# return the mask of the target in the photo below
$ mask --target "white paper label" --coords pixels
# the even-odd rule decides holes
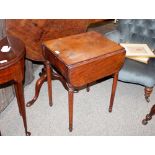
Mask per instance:
[[[5,63],[8,61],[6,60],[2,60],[1,59],[0,64]]]
[[[60,54],[60,52],[59,51],[55,51],[56,54]]]
[[[11,48],[10,46],[4,46],[1,48],[1,52],[9,52]]]

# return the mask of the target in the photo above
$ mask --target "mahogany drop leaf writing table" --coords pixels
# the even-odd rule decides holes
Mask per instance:
[[[51,78],[55,77],[60,79],[63,84],[68,91],[69,116],[69,131],[72,131],[73,127],[73,102],[74,90],[81,87],[86,86],[91,83],[102,78],[110,75],[114,75],[110,102],[109,111],[110,113],[112,110],[113,104],[118,77],[118,73],[124,62],[125,58],[125,52],[124,48],[117,44],[104,37],[100,34],[92,31],[92,32],[83,33],[53,40],[43,42],[43,54],[46,60],[46,68],[48,85],[49,103],[52,107],[52,91],[51,87],[52,85]],[[51,74],[50,63],[56,70],[56,74],[53,70]]]

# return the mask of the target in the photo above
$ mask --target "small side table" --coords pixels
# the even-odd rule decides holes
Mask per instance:
[[[19,109],[19,112],[22,117],[24,125],[26,135],[30,135],[31,133],[27,131],[26,110],[25,112],[25,103],[23,89],[23,83],[24,75],[25,51],[25,47],[23,43],[18,39],[10,35],[7,36],[7,37],[0,41],[0,84],[3,84],[8,82],[12,82],[14,83],[17,100]],[[8,47],[8,52],[2,52],[2,47],[5,47],[3,46]],[[10,47],[10,51],[9,49]]]
[[[110,40],[104,37],[100,34],[92,31],[93,32],[89,32],[62,38],[47,41],[43,43],[43,54],[46,60],[47,79],[48,83],[48,87],[49,101],[50,105],[52,105],[52,95],[51,82],[51,78],[59,78],[65,87],[68,91],[69,117],[69,131],[72,131],[73,127],[73,96],[75,90],[81,87],[86,86],[93,82],[102,78],[110,75],[114,75],[110,102],[109,111],[110,113],[112,110],[113,104],[117,83],[118,77],[118,73],[122,66],[124,62],[125,58],[125,52],[124,48]],[[50,64],[54,67],[57,73],[51,73]]]

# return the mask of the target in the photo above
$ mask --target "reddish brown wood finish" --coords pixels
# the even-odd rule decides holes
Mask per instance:
[[[51,73],[50,62],[48,61],[46,61],[47,77],[49,78],[47,78],[48,84],[48,91],[49,101],[49,105],[52,106],[53,105],[52,100],[52,88],[51,90],[52,86],[51,77]]]
[[[18,39],[12,36],[8,35],[8,37],[0,41],[0,49],[5,45],[7,45],[11,46],[11,48],[10,52],[4,53],[3,53],[0,51],[0,60],[7,60],[7,62],[5,63],[0,64],[0,84],[6,83],[10,81],[14,81],[15,89],[17,100],[18,105],[19,109],[19,112],[22,117],[25,129],[25,133],[26,135],[30,135],[30,132],[27,131],[26,113],[25,109],[25,105],[23,88],[23,84],[22,84],[24,77],[24,67],[25,47],[23,43]]]
[[[117,71],[114,75],[113,82],[111,95],[109,108],[109,112],[112,112],[113,104],[116,90],[118,78],[118,73]]]
[[[42,56],[42,52],[41,45],[42,41],[49,40],[76,34],[82,33],[86,31],[88,26],[92,23],[99,22],[103,20],[97,19],[20,19],[22,20],[17,19],[14,19],[10,20],[6,20],[6,29],[8,34],[8,32],[19,38],[25,43],[26,47],[26,58],[36,61],[44,61],[44,57]]]
[[[118,73],[124,62],[125,56],[125,52],[123,48],[119,45],[111,41],[104,37],[100,34],[96,32],[88,32],[86,33],[80,34],[54,40],[46,41],[43,44],[43,54],[46,60],[50,62],[56,69],[58,73],[66,82],[68,87],[69,109],[69,130],[72,131],[73,121],[73,94],[75,89],[83,86],[87,86],[91,83],[97,80],[110,75],[114,75],[114,77],[110,102],[109,110],[111,113],[113,104],[116,88],[118,77]],[[58,50],[60,52],[54,52]],[[50,79],[50,77],[47,78]],[[50,83],[47,84],[50,85]],[[48,88],[51,89],[51,87]]]
[[[152,119],[152,115],[153,117],[155,114],[155,105],[153,105],[149,113],[149,114],[146,115],[145,119],[143,119],[142,124],[145,125],[149,122],[148,121]]]
[[[6,27],[7,33],[9,33],[19,38],[25,43],[26,47],[26,58],[30,59],[31,60],[43,62],[45,61],[43,56],[41,47],[42,41],[56,39],[61,37],[65,37],[70,35],[77,34],[84,32],[86,32],[88,27],[90,24],[103,22],[105,20],[99,19],[20,19],[22,20],[16,19],[18,20],[12,19],[14,20],[6,20]],[[47,77],[46,73],[42,72],[40,78],[37,80],[35,88],[35,95],[32,100],[27,103],[28,107],[32,105],[37,99],[39,95],[40,89],[42,85],[47,79],[46,77]]]
[[[68,101],[69,115],[69,131],[72,132],[73,128],[73,103],[74,93],[73,95],[74,91],[74,89],[70,84],[68,92]]]

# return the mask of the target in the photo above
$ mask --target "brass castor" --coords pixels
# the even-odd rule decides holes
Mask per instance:
[[[152,115],[151,117],[148,113],[146,116],[146,117],[142,122],[143,125],[145,125],[149,122],[148,121],[152,119]]]
[[[27,103],[26,106],[26,107],[30,107],[33,103],[31,101]]]
[[[146,101],[149,103],[150,101],[149,97],[145,96]]]
[[[69,127],[69,132],[72,132],[73,131],[73,127]]]
[[[148,122],[145,118],[143,121],[142,119],[142,124],[145,125],[149,124],[148,123]]]
[[[109,108],[109,112],[112,112],[112,108]]]
[[[30,132],[26,132],[26,136],[30,136],[32,134]]]

